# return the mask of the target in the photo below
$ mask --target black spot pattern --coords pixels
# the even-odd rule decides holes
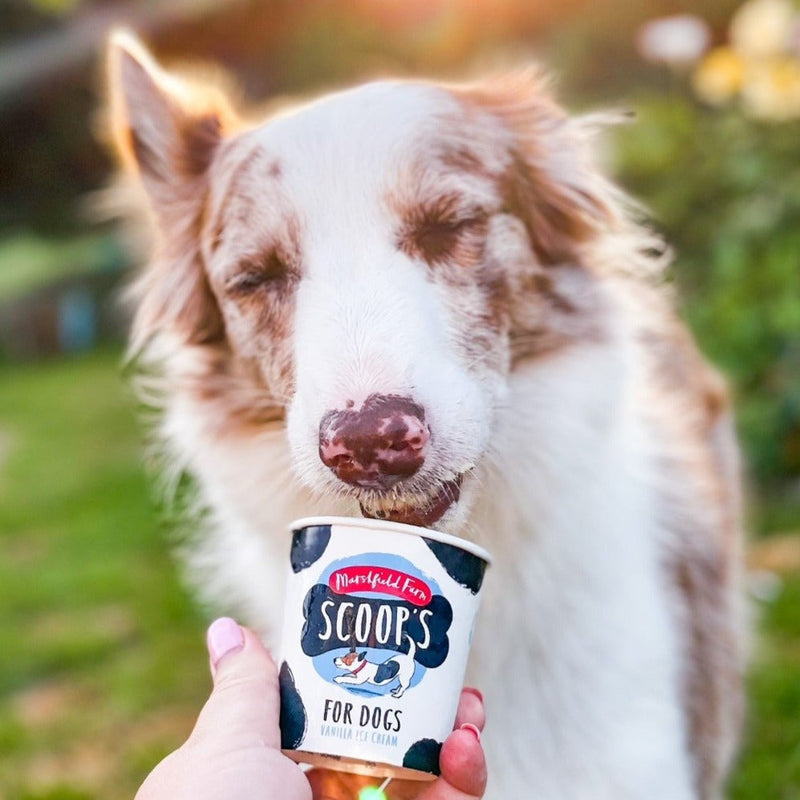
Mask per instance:
[[[320,526],[310,526],[293,532],[290,560],[294,573],[298,573],[314,564],[323,554],[328,545],[331,535],[331,525],[322,525]]]
[[[422,771],[438,775],[440,774],[440,770],[439,761],[442,744],[433,739],[425,738],[413,743],[406,752],[403,759],[403,767]]]
[[[399,671],[399,663],[393,659],[391,659],[378,666],[374,679],[377,684],[384,683],[394,679]]]
[[[279,676],[280,698],[281,702],[280,713],[281,747],[285,749],[297,749],[304,739],[307,727],[307,714],[301,696],[297,690],[292,672],[285,660],[281,665]]]
[[[462,586],[469,589],[472,594],[477,594],[482,584],[487,563],[481,558],[469,552],[448,544],[428,539],[423,537],[423,540],[452,579]]]

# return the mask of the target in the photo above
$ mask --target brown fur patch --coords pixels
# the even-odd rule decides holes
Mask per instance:
[[[204,228],[209,241],[210,253],[214,254],[221,244],[223,233],[228,222],[228,218],[226,214],[231,198],[242,196],[241,187],[243,177],[251,171],[262,156],[258,148],[253,148],[237,162],[236,166],[225,178],[225,187],[221,194],[221,198],[216,204],[218,211],[213,217],[209,213],[209,218]]]
[[[466,106],[496,118],[513,139],[506,171],[502,179],[502,193],[509,211],[524,221],[533,248],[541,264],[573,263],[578,259],[580,246],[614,224],[615,216],[612,207],[599,191],[598,173],[589,165],[581,142],[563,110],[551,99],[541,75],[528,72],[495,79],[452,91]],[[564,174],[555,174],[555,164]]]
[[[278,396],[287,397],[292,394],[294,382],[291,336],[293,330],[294,296],[301,274],[300,230],[298,220],[292,215],[282,217],[276,235],[267,235],[257,252],[247,253],[222,275],[216,276],[213,285],[224,317],[229,338],[234,349],[243,353],[269,353],[269,359],[262,358],[262,375],[271,391]]]
[[[600,343],[607,340],[611,304],[602,289],[602,281],[591,272],[579,267],[566,267],[542,268],[537,266],[531,267],[519,276],[511,291],[514,302],[512,311],[511,348],[512,365],[532,358],[547,357],[575,344]]]
[[[447,219],[435,211],[420,209],[421,219],[410,223],[411,230],[402,237],[401,248],[411,256],[423,259],[431,265],[452,262],[466,268],[479,262],[483,253],[483,246],[487,219],[481,217],[462,219]]]
[[[736,452],[726,388],[718,374],[702,359],[688,332],[655,290],[641,286],[628,289],[639,300],[641,328],[640,341],[649,373],[648,420],[656,428],[664,450],[658,482],[661,524],[669,533],[670,548],[664,554],[665,565],[682,609],[679,622],[685,655],[682,683],[689,741],[694,760],[696,785],[702,800],[717,798],[735,752],[744,712],[743,689],[744,651],[739,610],[741,543],[738,464],[732,462]]]
[[[197,241],[190,233],[185,243],[185,251],[181,254],[164,248],[160,257],[153,261],[133,288],[134,295],[138,297],[138,304],[134,320],[132,340],[136,351],[158,332],[167,332],[178,337],[188,344],[208,344],[220,342],[224,337],[224,325],[216,301],[204,272],[201,258],[197,248]]]
[[[285,405],[272,395],[262,379],[257,365],[232,355],[228,348],[223,346],[215,347],[203,346],[185,352],[192,357],[184,359],[180,367],[176,367],[168,378],[170,392],[178,392],[190,397],[194,405],[203,407],[207,433],[212,436],[223,435],[232,437],[253,435],[263,428],[284,421]]]
[[[423,260],[432,266],[444,263],[458,264],[467,269],[481,260],[488,221],[487,210],[477,207],[471,207],[466,201],[462,191],[455,189],[443,190],[434,186],[426,164],[416,164],[409,170],[410,176],[407,185],[390,195],[389,204],[400,219],[400,225],[397,237],[399,248],[411,257]]]
[[[730,562],[724,551],[706,554],[688,551],[671,565],[674,583],[684,602],[688,626],[686,644],[688,651],[688,668],[683,677],[684,698],[687,707],[690,745],[694,758],[696,784],[702,800],[713,800],[722,786],[731,753],[723,754],[721,743],[735,741],[743,718],[741,656],[737,632],[729,629],[731,590]],[[690,533],[697,537],[697,530]]]
[[[450,144],[444,144],[435,155],[439,163],[447,170],[463,174],[477,176],[489,180],[495,180],[496,176],[481,158],[480,154],[461,141]]]
[[[300,278],[302,256],[300,222],[283,199],[275,176],[277,162],[246,137],[225,143],[218,153],[213,172],[214,185],[202,234],[203,250],[207,257],[206,271],[224,322],[229,347],[239,357],[258,361],[260,378],[270,396],[287,403],[294,389],[294,368],[291,342],[295,291]],[[255,191],[264,193],[258,206]],[[263,224],[254,224],[255,219],[263,219]]]
[[[502,191],[508,208],[516,216],[523,220],[532,246],[540,264],[548,265],[575,262],[577,246],[591,236],[593,228],[566,200],[558,186],[547,180],[540,170],[535,167],[536,159],[529,154],[525,156],[515,151],[512,155],[512,162],[504,178]],[[542,154],[535,158],[547,157]]]
[[[213,155],[221,140],[222,132],[221,122],[218,116],[212,114],[208,114],[197,118],[186,121],[179,133],[182,140],[182,144],[176,168],[184,174],[190,177],[197,177],[203,175],[210,165]]]

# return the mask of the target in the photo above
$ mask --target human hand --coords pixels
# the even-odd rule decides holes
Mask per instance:
[[[214,686],[187,741],[156,766],[137,793],[136,800],[251,800],[255,798],[297,800],[313,800],[308,780],[296,764],[280,752],[278,674],[272,658],[255,634],[226,617],[213,622],[208,631],[207,640]]]
[[[355,800],[360,789],[381,781],[322,770],[303,771],[280,752],[278,674],[274,661],[256,635],[226,617],[211,624],[207,637],[214,687],[187,742],[156,766],[137,793],[136,800],[339,800]],[[462,695],[455,730],[444,743],[441,755],[442,777],[430,783],[393,782],[387,789],[388,800],[480,800],[486,786],[486,768],[478,731],[484,724],[483,706],[479,694],[467,689]]]

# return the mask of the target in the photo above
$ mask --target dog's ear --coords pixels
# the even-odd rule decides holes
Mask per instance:
[[[124,164],[138,173],[153,210],[160,239],[155,259],[136,286],[137,308],[132,339],[134,352],[156,333],[166,331],[189,343],[204,343],[219,339],[222,333],[221,316],[205,275],[199,250],[199,235],[208,182],[207,170],[227,128],[233,125],[234,117],[221,92],[205,87],[201,89],[162,70],[136,38],[125,32],[117,31],[109,38],[108,65],[111,133]]]
[[[592,126],[570,117],[553,100],[543,74],[533,68],[464,87],[462,94],[467,101],[495,118],[505,129],[510,157],[503,187],[507,209],[524,222],[534,251],[542,265],[576,261],[582,245],[603,229],[616,224],[617,215],[612,186],[595,167],[589,151],[589,140]]]
[[[128,32],[117,30],[109,38],[108,69],[112,132],[116,146],[125,164],[137,170],[158,215],[168,222],[171,216],[182,213],[181,205],[197,201],[197,183],[202,181],[232,113],[220,92],[208,87],[201,89],[161,68],[137,39]]]
[[[367,652],[365,651],[361,652],[363,653],[358,654],[358,656],[359,660],[365,660],[367,657]]]

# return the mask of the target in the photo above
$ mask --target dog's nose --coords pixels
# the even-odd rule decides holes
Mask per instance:
[[[359,410],[349,409],[328,411],[322,418],[319,431],[319,454],[322,461],[345,483],[364,488],[387,489],[417,472],[424,462],[430,436],[423,408],[408,397],[374,394],[369,396]]]

